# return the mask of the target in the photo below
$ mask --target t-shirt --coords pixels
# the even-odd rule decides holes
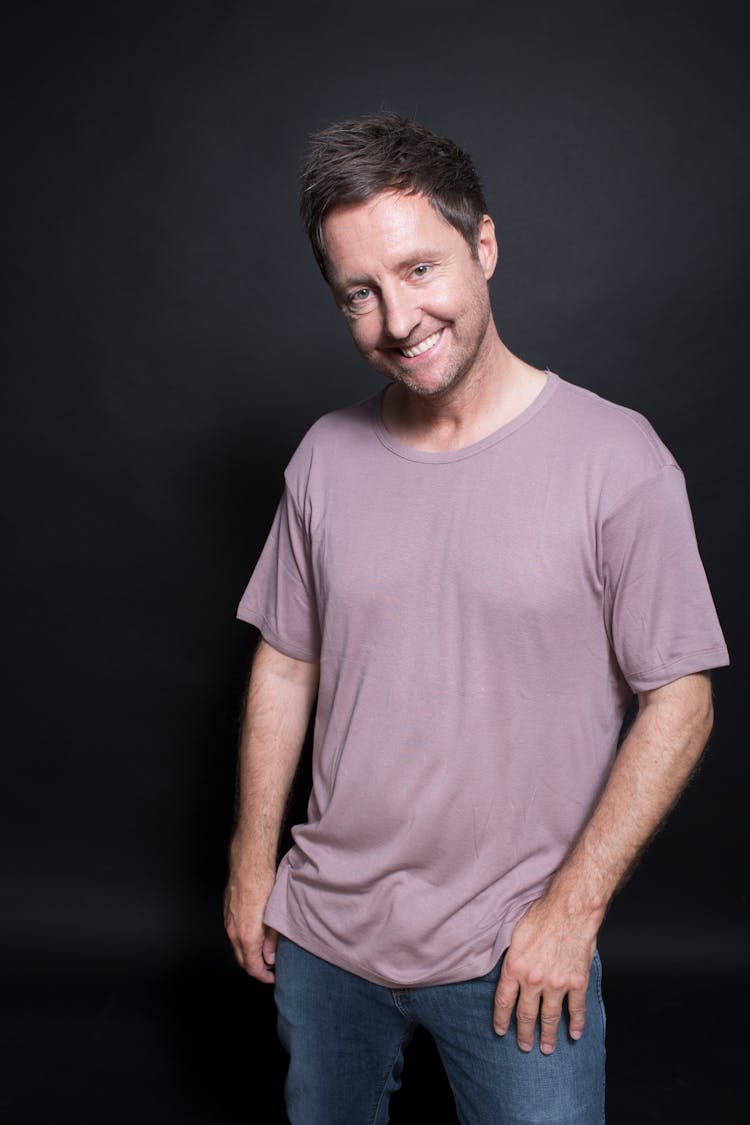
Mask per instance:
[[[294,845],[281,862],[264,920],[307,950],[373,982],[396,988],[453,982],[486,974],[507,946],[516,920],[544,890],[590,815],[611,769],[625,712],[632,695],[729,661],[699,554],[681,470],[645,418],[549,373],[540,394],[521,414],[476,444],[450,452],[421,452],[399,442],[383,427],[380,395],[322,417],[305,435],[285,472],[285,489],[268,540],[238,609],[238,617],[255,624],[270,645],[293,658],[321,662],[308,819],[293,829]]]

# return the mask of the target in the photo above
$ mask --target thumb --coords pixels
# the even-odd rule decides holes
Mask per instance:
[[[262,957],[264,962],[269,966],[275,965],[278,940],[278,932],[269,927],[266,927],[264,939],[262,945]]]

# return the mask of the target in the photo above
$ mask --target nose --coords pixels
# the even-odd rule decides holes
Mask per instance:
[[[421,312],[412,295],[395,286],[392,290],[382,294],[382,305],[384,328],[387,335],[392,341],[407,340],[419,323],[421,316]]]

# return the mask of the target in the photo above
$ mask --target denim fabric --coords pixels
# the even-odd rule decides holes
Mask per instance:
[[[390,1096],[399,1088],[405,1048],[418,1024],[432,1034],[449,1078],[461,1125],[601,1125],[604,1121],[604,1043],[605,1017],[601,991],[601,964],[596,954],[590,975],[585,1032],[577,1043],[567,1035],[567,1012],[561,1024],[555,1053],[547,1057],[538,1050],[538,1037],[530,1054],[517,1048],[514,1025],[502,1039],[492,1028],[493,999],[502,961],[483,977],[461,983],[393,990],[367,981],[318,958],[283,937],[279,939],[275,989],[280,1039],[291,1056],[286,1086],[287,1112],[292,1125],[386,1125]]]

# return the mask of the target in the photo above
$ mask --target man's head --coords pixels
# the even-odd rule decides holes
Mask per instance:
[[[421,125],[393,113],[380,114],[335,123],[313,135],[300,177],[302,218],[323,276],[329,280],[323,231],[323,220],[338,206],[365,202],[384,192],[397,192],[408,195],[423,195],[437,212],[460,233],[475,255],[479,228],[487,209],[480,181],[470,157],[449,139],[437,136]]]

